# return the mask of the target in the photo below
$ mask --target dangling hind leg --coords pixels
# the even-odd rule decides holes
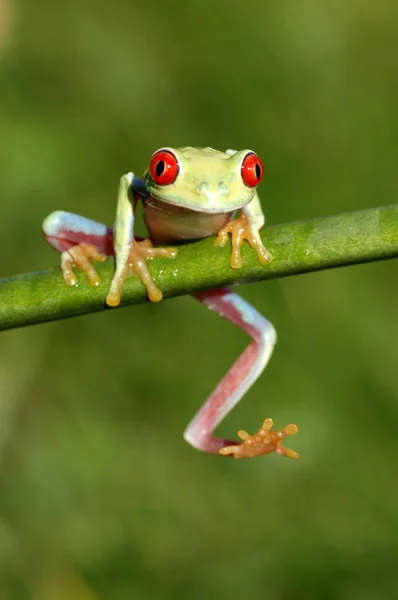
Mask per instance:
[[[237,294],[226,288],[196,294],[196,298],[211,310],[230,321],[247,332],[253,340],[236,361],[191,422],[185,432],[184,437],[192,446],[205,452],[232,455],[236,458],[251,457],[272,452],[293,458],[299,458],[297,453],[280,445],[284,438],[297,432],[297,426],[289,425],[279,431],[270,431],[273,424],[272,419],[266,419],[258,433],[252,436],[243,431],[239,431],[239,437],[243,440],[241,444],[214,436],[213,431],[238,402],[263,371],[270,359],[276,340],[276,333],[273,325]]]

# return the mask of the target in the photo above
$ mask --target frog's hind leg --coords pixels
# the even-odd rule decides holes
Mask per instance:
[[[74,265],[81,268],[88,278],[90,284],[94,286],[99,285],[100,279],[90,260],[104,261],[108,255],[114,254],[112,229],[102,224],[75,214],[62,211],[57,211],[50,214],[43,222],[42,229],[48,243],[55,249],[61,253],[61,268],[65,282],[69,285],[76,285],[77,277],[73,269]]]
[[[60,252],[70,249],[73,246],[80,243],[94,244],[99,251],[108,255],[114,254],[113,243],[113,233],[112,228],[100,223],[79,215],[63,211],[55,211],[48,216],[43,222],[42,227],[44,235],[49,244],[55,249]]]
[[[275,451],[279,454],[297,458],[298,454],[288,448],[284,448],[279,445],[285,437],[296,433],[297,429],[296,425],[289,425],[278,431],[271,431],[272,419],[267,419],[258,433],[252,436],[243,431],[238,434],[243,441],[240,445],[235,442],[213,436],[213,431],[223,419],[232,409],[261,374],[270,359],[276,340],[276,333],[273,325],[237,294],[225,288],[196,294],[197,299],[211,310],[222,316],[247,332],[254,340],[242,353],[199,411],[186,430],[184,436],[191,445],[200,450],[207,452],[233,455],[237,458],[255,456]]]

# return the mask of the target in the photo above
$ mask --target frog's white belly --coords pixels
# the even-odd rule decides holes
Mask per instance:
[[[172,205],[149,197],[143,201],[145,221],[152,240],[155,244],[166,244],[181,240],[190,240],[202,238],[217,234],[219,230],[229,222],[234,212],[215,214],[207,214]]]

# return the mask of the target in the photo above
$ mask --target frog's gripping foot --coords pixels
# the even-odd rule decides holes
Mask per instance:
[[[167,258],[175,258],[178,251],[174,248],[166,248],[154,247],[149,239],[139,241],[134,240],[130,247],[129,253],[126,261],[118,265],[112,281],[111,287],[106,299],[106,303],[112,307],[120,305],[120,294],[126,278],[135,273],[146,287],[148,298],[153,302],[159,302],[162,298],[162,291],[156,286],[147,266],[147,260],[159,256]]]
[[[292,449],[279,446],[285,437],[295,435],[299,429],[295,424],[290,424],[283,428],[277,431],[271,431],[273,424],[273,419],[267,418],[264,422],[259,432],[251,436],[245,431],[240,430],[237,435],[244,441],[240,444],[227,446],[219,450],[220,454],[225,456],[232,455],[236,458],[250,458],[268,453],[275,452],[281,456],[285,456],[295,459],[299,459],[299,454]]]
[[[69,248],[70,249],[61,253],[61,270],[66,284],[72,286],[77,284],[78,279],[74,271],[74,267],[79,267],[86,275],[90,285],[94,287],[100,285],[101,280],[95,269],[90,262],[92,260],[103,262],[108,257],[104,254],[99,252],[95,245],[83,242]]]
[[[264,247],[257,229],[251,226],[249,220],[246,215],[242,213],[237,219],[231,221],[217,233],[218,235],[214,243],[217,247],[222,247],[227,244],[229,234],[231,234],[231,239],[232,249],[230,261],[230,266],[235,269],[242,268],[241,248],[244,238],[248,241],[251,246],[256,252],[260,264],[265,265],[272,261],[272,256],[268,250]]]

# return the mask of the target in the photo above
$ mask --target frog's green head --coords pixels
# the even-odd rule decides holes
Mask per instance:
[[[263,177],[264,169],[263,164],[255,153],[250,150],[220,152],[211,148],[197,148],[188,147],[179,149],[163,148],[155,152],[151,160],[149,169],[145,176],[146,185],[149,192],[154,198],[171,204],[206,213],[231,212],[248,204],[253,198],[257,186]]]

